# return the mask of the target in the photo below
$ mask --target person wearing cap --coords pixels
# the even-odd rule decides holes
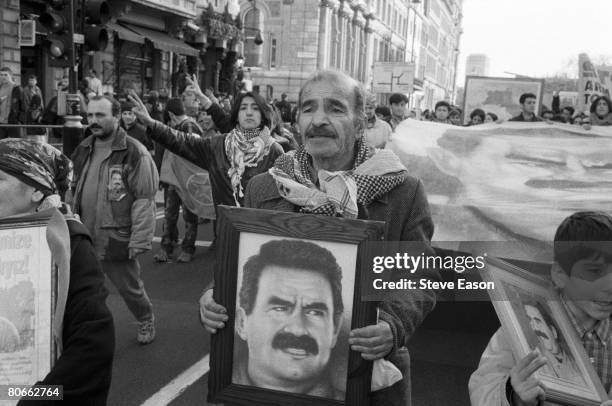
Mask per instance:
[[[121,106],[113,97],[106,96],[94,96],[87,106],[88,128],[92,135],[83,140],[71,155],[74,162],[76,183],[74,187],[74,209],[92,235],[96,252],[101,260],[102,269],[116,287],[119,293],[138,322],[137,342],[147,345],[155,339],[153,306],[146,292],[140,273],[139,255],[151,249],[155,228],[155,197],[159,182],[158,172],[151,156],[142,144],[129,136],[119,125]]]
[[[38,382],[30,384],[43,385],[63,385],[63,402],[78,405],[104,405],[110,388],[114,347],[114,326],[112,316],[106,304],[108,292],[104,285],[104,277],[89,234],[83,225],[70,214],[60,197],[67,189],[71,180],[72,164],[69,159],[51,145],[20,139],[7,139],[0,142],[0,219],[26,217],[39,212],[48,211],[51,217],[47,230],[47,239],[57,267],[57,292],[54,313],[53,339],[58,349],[59,356],[50,372]],[[44,405],[51,402],[22,400],[18,405]]]
[[[178,218],[181,205],[183,210],[183,219],[185,223],[185,235],[182,241],[181,248],[181,254],[176,258],[177,262],[186,263],[191,261],[195,252],[195,241],[197,236],[198,220],[198,216],[189,210],[182,202],[179,192],[175,186],[169,185],[165,192],[165,216],[166,224],[161,242],[161,250],[154,256],[155,262],[167,262],[172,255],[174,250],[174,244],[178,239]],[[166,105],[166,111],[170,119],[170,123],[171,127],[185,133],[202,136],[203,131],[194,119],[186,114],[185,106],[180,98],[171,98]],[[164,155],[163,162],[167,162],[172,153],[169,151],[164,151]],[[161,166],[165,168],[165,163]]]
[[[375,111],[377,104],[375,95],[371,93],[367,93],[365,103],[365,113],[367,121],[365,132],[366,142],[373,147],[376,148],[382,149],[391,138],[392,130],[389,124],[382,120],[377,118]]]
[[[147,134],[145,127],[137,121],[136,117],[132,111],[134,105],[128,101],[121,102],[121,121],[120,119],[121,126],[126,132],[130,136],[138,141],[146,147],[153,157],[155,154],[155,149],[154,144],[150,137]]]

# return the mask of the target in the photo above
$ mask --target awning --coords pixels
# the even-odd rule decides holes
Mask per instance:
[[[121,39],[136,43],[143,44],[145,38],[141,35],[118,24],[114,23],[107,23],[106,27],[113,30],[118,36]]]
[[[198,56],[200,52],[196,49],[177,39],[171,37],[165,33],[129,24],[124,24],[129,29],[151,41],[156,49],[173,52],[178,54]]]

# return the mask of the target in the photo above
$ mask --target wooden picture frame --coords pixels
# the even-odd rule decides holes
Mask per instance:
[[[342,332],[337,337],[336,344],[329,350],[331,354],[324,366],[326,377],[336,365],[332,364],[334,351],[346,360],[345,374],[335,374],[346,381],[344,400],[262,388],[258,386],[233,383],[233,373],[237,370],[247,371],[246,363],[240,358],[234,359],[235,347],[243,345],[235,331],[236,313],[242,311],[242,306],[236,307],[238,284],[243,281],[239,277],[247,255],[259,252],[260,247],[270,241],[296,240],[321,246],[334,255],[338,263],[353,264],[350,270],[350,265],[342,266],[342,295],[343,301],[347,294],[352,297],[352,310],[347,324],[348,330],[376,323],[376,303],[361,301],[360,274],[372,271],[369,262],[361,259],[373,255],[375,241],[381,241],[384,233],[384,222],[353,220],[332,217],[264,210],[218,206],[218,242],[214,297],[215,301],[226,306],[229,318],[225,327],[212,336],[208,398],[209,402],[223,402],[235,405],[290,405],[294,406],[311,405],[340,405],[369,406],[369,398],[372,362],[363,360],[359,352],[350,351],[347,342],[341,346]],[[352,259],[342,254],[343,247],[357,255]],[[350,287],[345,283],[346,276],[354,282]],[[262,278],[266,270],[262,268],[258,278]],[[345,299],[344,304],[345,313],[349,304]]]
[[[1,381],[16,386],[28,385],[41,380],[49,373],[56,361],[57,349],[53,334],[55,305],[57,294],[57,270],[47,240],[47,229],[50,218],[50,211],[30,216],[0,219],[0,328],[4,337],[12,334],[12,338],[4,341],[5,348],[0,348],[0,362],[3,366]]]
[[[548,280],[499,259],[490,257],[485,268],[481,272],[483,280],[495,282],[495,289],[488,291],[506,337],[510,342],[515,359],[519,360],[523,358],[535,347],[549,360],[547,364],[534,373],[541,381],[545,389],[547,400],[564,404],[574,404],[599,406],[608,396],[583,347],[581,342],[570,321],[558,294],[552,287]],[[554,362],[552,353],[545,348],[547,341],[554,341],[557,353],[554,359],[563,361]],[[536,329],[539,335],[544,334],[541,339],[535,334]],[[537,326],[534,331],[532,323]],[[555,338],[548,338],[551,334]]]
[[[478,108],[483,109],[486,113],[490,112],[496,114],[500,120],[506,121],[520,113],[520,108],[519,99],[521,94],[529,92],[536,95],[536,110],[535,114],[539,115],[543,99],[544,85],[544,79],[526,78],[508,78],[477,76],[467,75],[465,83],[465,90],[463,104],[463,117],[462,121],[465,125],[469,122],[470,114],[474,109]],[[505,104],[497,102],[493,102],[489,104],[484,104],[485,100],[478,93],[484,91],[490,92],[495,91],[500,92],[498,98],[504,100]]]

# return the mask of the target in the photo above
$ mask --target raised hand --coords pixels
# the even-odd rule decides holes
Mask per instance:
[[[147,126],[151,126],[155,121],[150,115],[145,105],[142,101],[138,96],[135,91],[130,89],[128,92],[128,100],[133,103],[135,107],[132,110],[133,112],[140,121]]]

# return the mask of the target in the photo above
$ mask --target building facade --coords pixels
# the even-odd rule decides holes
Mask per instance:
[[[179,89],[181,74],[198,73],[203,86],[227,93],[234,91],[237,71],[241,65],[247,79],[251,79],[255,89],[271,100],[280,98],[281,93],[288,93],[290,101],[297,102],[297,92],[305,80],[317,69],[334,68],[347,72],[370,88],[374,62],[415,63],[415,90],[411,96],[411,107],[430,108],[439,100],[454,101],[458,52],[461,32],[461,0],[106,0],[113,3],[113,19],[106,25],[111,38],[105,51],[85,53],[81,59],[79,76],[84,77],[89,67],[96,70],[107,91],[117,93],[129,88],[146,95],[152,90],[167,89],[172,95]],[[37,27],[36,46],[20,46],[16,39],[20,20],[36,18],[28,4],[33,3],[40,5],[41,0],[0,0],[3,36],[0,40],[0,49],[3,65],[11,66],[25,78],[28,73],[36,73],[46,95],[54,91],[65,70],[50,67],[44,46],[45,32]],[[378,97],[385,102],[388,95],[382,94]]]
[[[466,75],[481,76],[489,76],[489,68],[490,64],[488,56],[485,54],[471,54],[467,56],[466,63]]]
[[[456,76],[461,25],[461,0],[240,0],[240,18],[244,27],[245,40],[240,49],[244,58],[244,69],[248,71],[257,89],[271,100],[279,98],[282,93],[287,93],[291,101],[297,101],[297,92],[306,78],[318,69],[333,68],[343,71],[363,82],[369,89],[371,85],[373,64],[378,61],[383,62],[414,63],[416,67],[414,95],[411,99],[411,105],[422,109],[430,108],[439,100],[454,101],[456,94]],[[379,99],[384,102],[388,95],[380,94]],[[263,43],[255,44],[258,33]]]
[[[417,83],[422,81],[421,98],[417,106],[423,109],[432,109],[437,101],[444,100],[455,103],[456,97],[458,57],[462,30],[461,26],[462,16],[462,0],[423,0],[420,4],[412,3],[412,10],[417,20],[417,31],[420,27],[421,35],[416,41],[419,45],[418,56],[415,62],[417,64],[416,77]]]
[[[109,34],[108,45],[104,51],[88,52],[84,50],[79,53],[78,74],[79,79],[84,78],[90,68],[95,70],[102,82],[104,91],[121,96],[128,88],[145,95],[154,90],[166,89],[169,94],[176,94],[181,86],[181,75],[196,73],[201,75],[203,85],[217,89],[226,65],[230,67],[226,71],[235,74],[233,67],[237,54],[233,49],[242,39],[242,31],[238,27],[238,0],[107,0],[113,15],[105,27]],[[18,81],[25,83],[29,74],[35,74],[47,100],[55,95],[58,83],[68,72],[68,68],[56,68],[51,66],[47,43],[47,31],[36,21],[49,2],[41,0],[0,0],[0,16],[2,24],[2,35],[0,41],[1,64],[12,68]],[[19,22],[35,21],[35,43],[20,44]],[[226,82],[231,82],[233,78],[228,78]]]

